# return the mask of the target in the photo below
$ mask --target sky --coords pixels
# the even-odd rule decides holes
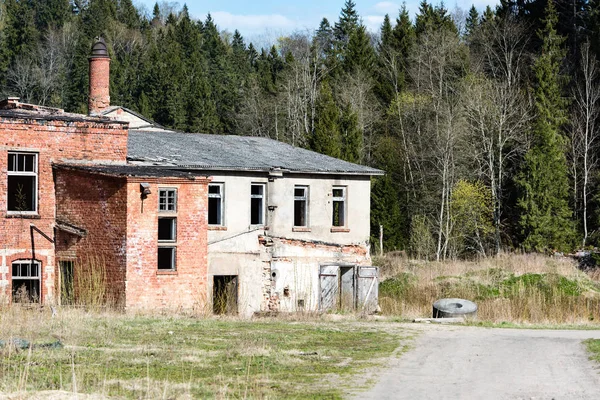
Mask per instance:
[[[179,1],[178,11],[186,2],[192,18],[204,20],[209,11],[221,30],[227,30],[233,32],[236,28],[246,37],[253,37],[265,33],[287,33],[298,30],[315,30],[324,16],[328,18],[332,24],[337,21],[345,0],[188,0]],[[403,0],[391,1],[369,0],[355,0],[358,11],[368,29],[372,31],[378,30],[386,13],[395,19]],[[451,11],[457,6],[466,11],[474,4],[481,11],[488,5],[495,6],[499,0],[446,0],[446,7]],[[406,5],[413,18],[418,9],[419,0],[407,0]],[[157,0],[134,0],[134,3],[144,6],[151,11]],[[437,4],[437,0],[429,2]],[[164,0],[158,0],[159,4]]]

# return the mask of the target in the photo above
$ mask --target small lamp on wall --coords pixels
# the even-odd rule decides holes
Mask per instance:
[[[148,183],[141,183],[140,186],[141,198],[144,199],[148,197],[151,193],[150,184]]]

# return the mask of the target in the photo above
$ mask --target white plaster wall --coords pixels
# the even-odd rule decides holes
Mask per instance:
[[[265,265],[271,265],[271,271],[277,271],[277,278],[272,281],[271,293],[279,297],[281,311],[297,311],[298,300],[304,300],[304,310],[317,310],[319,299],[319,266],[324,263],[336,262],[369,264],[368,245],[370,225],[370,181],[368,177],[352,177],[336,179],[324,176],[302,177],[287,175],[269,182],[267,176],[240,176],[212,175],[213,183],[224,183],[224,225],[222,230],[208,230],[209,293],[212,297],[213,275],[239,275],[238,301],[240,314],[249,316],[256,311],[260,312],[265,300],[264,282],[270,279],[269,272],[265,273]],[[265,183],[267,190],[265,201],[267,206],[274,206],[272,211],[266,211],[266,226],[250,226],[250,192],[252,183]],[[309,186],[309,232],[295,232],[293,228],[294,204],[294,188],[297,184]],[[331,200],[333,186],[347,186],[347,232],[331,232],[333,206]],[[357,245],[367,250],[367,255],[345,254],[339,246],[304,246],[298,243],[290,244],[277,243],[269,248],[259,243],[259,236],[321,242],[340,245]],[[288,295],[284,295],[286,287]]]

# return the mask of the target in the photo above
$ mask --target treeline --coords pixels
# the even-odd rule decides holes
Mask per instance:
[[[596,0],[558,0],[502,1],[496,9],[449,12],[442,3],[435,5],[423,0],[414,21],[403,6],[396,15],[386,17],[378,35],[367,31],[352,0],[346,0],[337,22],[324,19],[313,32],[297,32],[280,38],[269,48],[256,48],[239,34],[220,31],[210,15],[202,22],[191,19],[188,10],[166,2],[158,3],[148,15],[135,8],[130,0],[3,0],[0,12],[0,86],[4,95],[15,95],[30,102],[86,113],[89,50],[95,36],[105,37],[111,56],[111,104],[126,106],[168,127],[193,132],[265,136],[387,171],[387,176],[374,180],[372,202],[372,244],[377,245],[381,225],[386,250],[405,249],[419,257],[436,259],[492,255],[505,250],[568,251],[581,246],[596,246],[600,240],[599,135],[600,86],[597,58],[600,53],[600,9]]]

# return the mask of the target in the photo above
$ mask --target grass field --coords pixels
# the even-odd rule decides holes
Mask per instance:
[[[52,318],[49,310],[10,307],[0,311],[0,339],[23,338],[35,344],[32,349],[18,350],[12,345],[0,350],[0,393],[12,394],[13,398],[42,395],[44,391],[61,391],[52,394],[82,393],[140,399],[209,398],[338,398],[347,390],[367,382],[360,372],[379,363],[409,341],[401,329],[391,329],[388,324],[361,322],[356,320],[329,322],[321,319],[258,320],[254,321],[201,319],[179,316],[131,316],[114,313],[88,313],[76,310],[59,310],[58,317]],[[60,340],[64,347],[59,349],[38,348],[38,344],[50,343]]]
[[[583,342],[585,343],[587,349],[590,354],[590,359],[600,363],[600,340],[596,339],[589,339]]]
[[[431,316],[433,302],[441,298],[461,298],[471,300],[478,304],[478,320],[493,323],[574,324],[589,324],[596,325],[600,323],[600,283],[597,274],[588,274],[578,270],[574,261],[567,258],[552,258],[540,255],[506,255],[502,257],[473,261],[429,262],[408,260],[398,257],[383,257],[375,260],[380,267],[382,278],[379,295],[379,302],[384,314],[409,318]]]

